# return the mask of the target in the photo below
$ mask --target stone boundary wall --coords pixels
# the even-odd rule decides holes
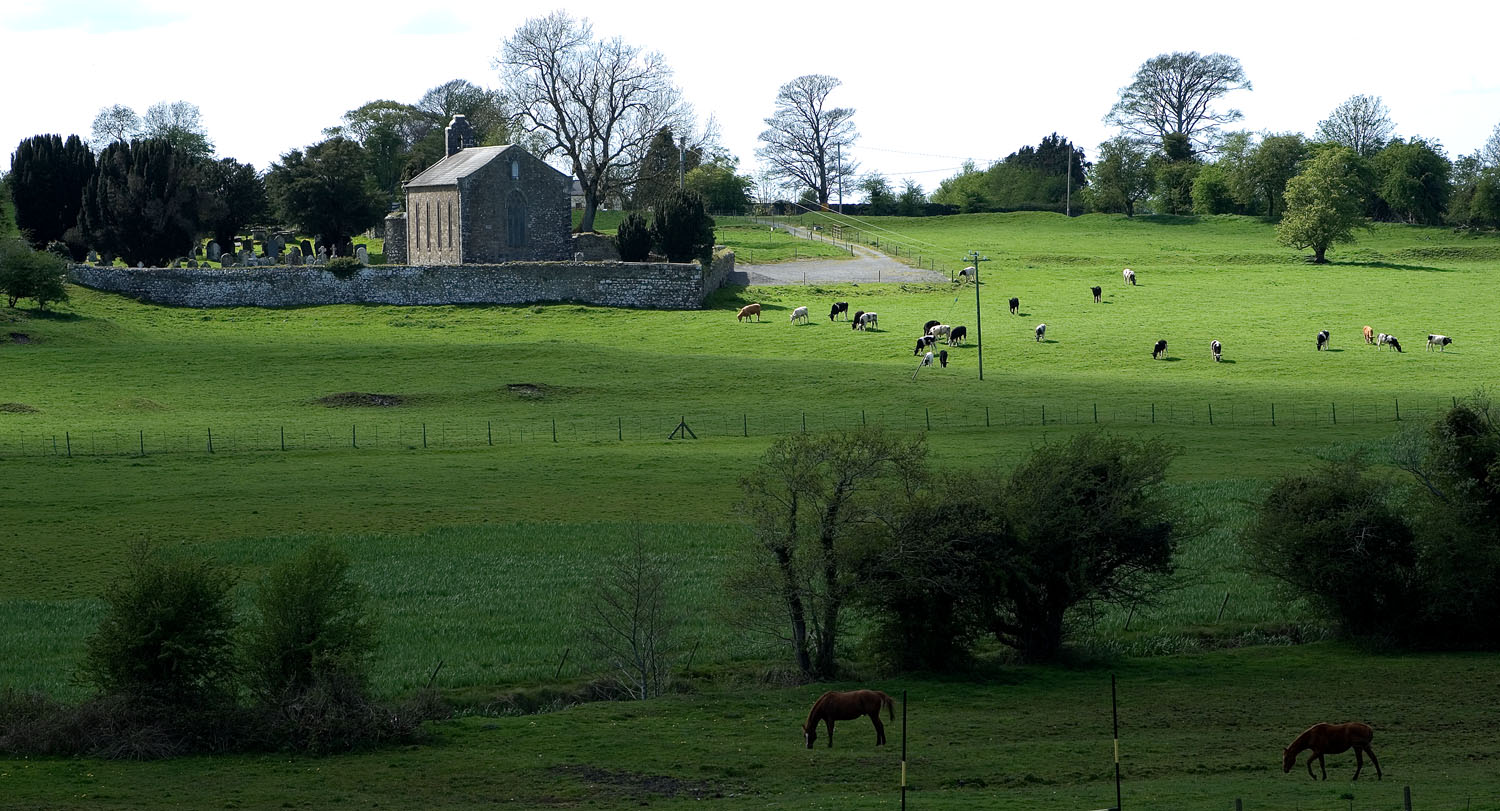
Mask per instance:
[[[522,262],[491,265],[429,266],[371,266],[347,274],[344,279],[319,266],[212,269],[174,269],[71,266],[67,277],[72,283],[157,304],[198,308],[243,306],[291,307],[339,304],[434,305],[467,304],[523,304],[567,301],[594,305],[648,309],[700,309],[705,299],[724,283],[734,266],[734,252],[722,251],[706,272],[698,264],[598,262]]]

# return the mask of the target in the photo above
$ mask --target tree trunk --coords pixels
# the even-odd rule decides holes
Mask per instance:
[[[1325,264],[1327,260],[1325,259],[1326,246],[1315,246],[1313,264]]]
[[[580,223],[577,230],[578,233],[587,233],[593,231],[596,211],[598,207],[598,197],[597,192],[585,186],[583,190],[584,202]]]

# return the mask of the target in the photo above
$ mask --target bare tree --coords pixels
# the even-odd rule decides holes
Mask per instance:
[[[1347,146],[1361,156],[1368,157],[1381,149],[1389,139],[1394,129],[1388,110],[1379,96],[1355,95],[1346,100],[1333,110],[1329,117],[1318,124],[1317,139]]]
[[[100,152],[107,146],[118,141],[128,141],[141,135],[143,131],[141,119],[130,107],[119,104],[101,109],[92,124],[92,134],[90,145],[96,154]]]
[[[1166,136],[1176,133],[1186,135],[1195,152],[1212,151],[1220,125],[1240,120],[1244,115],[1237,109],[1218,111],[1213,107],[1222,97],[1236,90],[1251,90],[1252,86],[1237,58],[1222,54],[1201,55],[1196,52],[1175,52],[1157,56],[1143,64],[1130,85],[1120,90],[1120,99],[1104,118],[1105,122],[1119,126],[1126,135],[1139,139],[1148,139],[1160,144]]]
[[[504,45],[495,66],[502,71],[506,95],[512,101],[524,125],[543,134],[551,150],[567,160],[582,189],[584,205],[579,231],[592,231],[595,214],[612,178],[634,175],[634,162],[643,157],[651,138],[664,126],[680,130],[691,114],[672,81],[672,72],[660,54],[629,46],[619,38],[595,40],[591,24],[560,11],[527,20]]]
[[[585,636],[595,656],[607,661],[622,692],[637,700],[649,699],[663,694],[670,685],[672,668],[680,652],[675,634],[682,620],[672,607],[670,571],[665,561],[648,553],[643,542],[638,538],[631,549],[610,563],[607,571],[596,580],[585,607]]]
[[[760,134],[759,140],[766,144],[755,151],[768,165],[768,171],[785,186],[812,190],[820,205],[826,206],[840,179],[849,180],[851,189],[857,167],[844,152],[858,137],[852,119],[854,108],[829,108],[828,97],[842,83],[835,77],[818,74],[799,76],[779,89],[773,116],[764,120],[769,128]]]
[[[731,583],[740,597],[754,602],[753,607],[779,614],[778,636],[790,644],[796,665],[805,678],[824,679],[835,676],[837,640],[845,619],[842,611],[860,583],[856,572],[866,556],[878,553],[874,539],[882,536],[884,509],[915,493],[926,476],[926,447],[921,438],[903,439],[872,426],[820,435],[794,434],[773,443],[754,472],[742,480],[742,511],[750,518],[760,549],[755,568]],[[754,615],[749,619],[762,629],[764,618]]]

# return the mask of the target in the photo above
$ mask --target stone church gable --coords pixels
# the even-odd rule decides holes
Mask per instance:
[[[407,258],[412,265],[488,264],[500,262],[560,260],[571,258],[570,178],[517,145],[486,147],[466,147],[445,158],[405,184],[407,203]],[[454,127],[468,125],[455,116]]]

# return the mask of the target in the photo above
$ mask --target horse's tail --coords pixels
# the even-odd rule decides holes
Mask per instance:
[[[889,720],[894,721],[894,700],[890,695],[880,692],[879,695],[882,702],[888,711]]]

